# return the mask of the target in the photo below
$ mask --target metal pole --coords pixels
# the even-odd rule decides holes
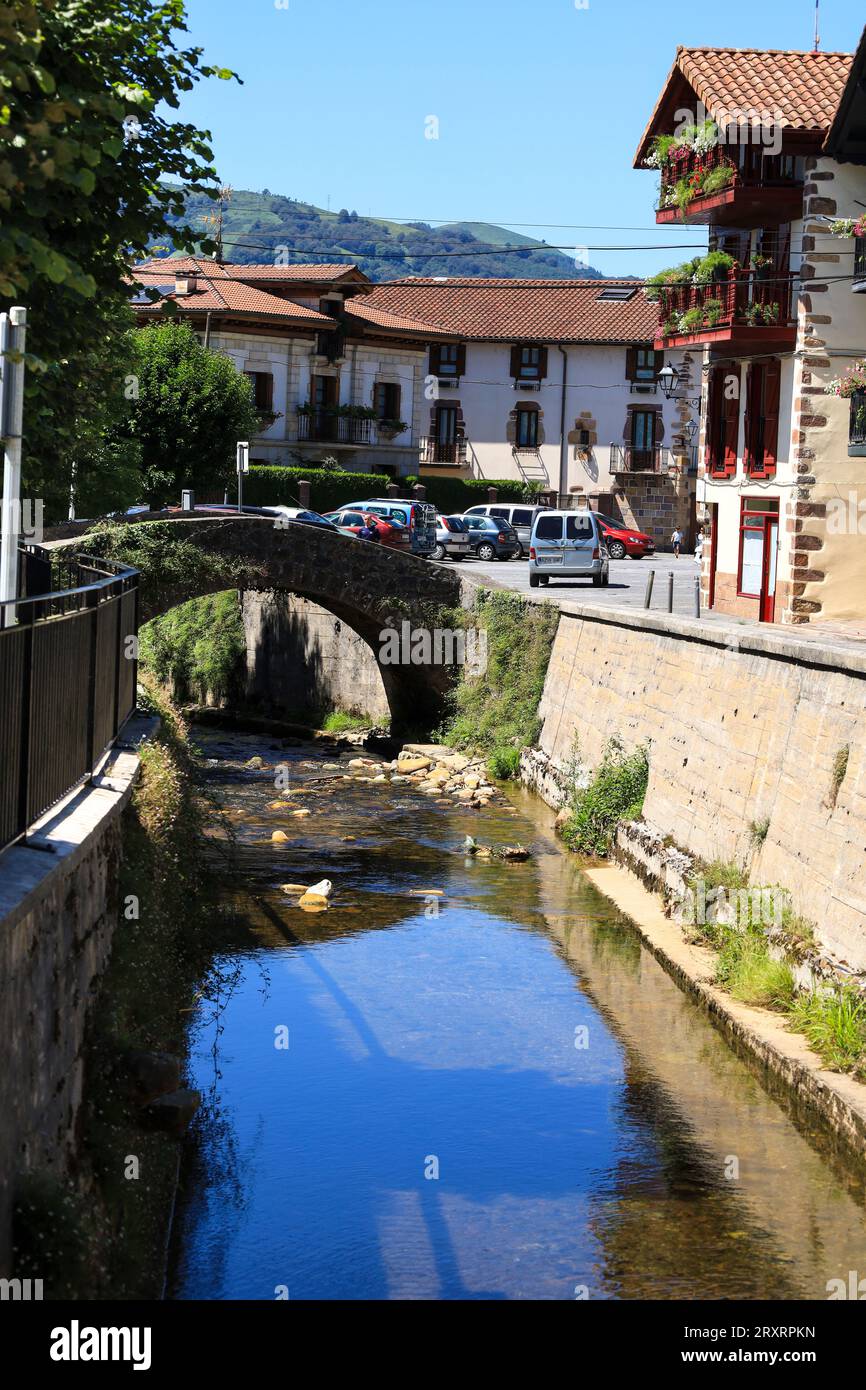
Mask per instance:
[[[23,356],[25,352],[27,312],[23,306],[12,307],[8,315],[0,315],[0,367],[3,385],[0,391],[0,434],[3,438],[4,456],[2,509],[2,528],[0,532],[0,605],[12,601],[12,607],[0,607],[3,625],[12,626],[16,621],[14,602],[18,595],[18,547],[20,532],[20,503],[24,373]],[[13,353],[20,359],[13,362],[8,353]]]
[[[673,613],[674,580],[674,572],[668,572],[668,603],[667,608],[669,613]]]
[[[654,582],[654,572],[651,568],[647,576],[647,582],[644,603],[644,608],[648,610],[651,606]]]
[[[694,616],[699,619],[701,615],[701,581],[700,577],[695,577],[694,602]]]

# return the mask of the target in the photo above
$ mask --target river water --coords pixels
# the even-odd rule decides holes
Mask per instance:
[[[287,748],[257,736],[199,731],[211,790],[232,815],[238,846],[232,871],[215,868],[235,941],[220,960],[227,980],[218,1017],[208,1005],[195,1024],[191,1071],[206,1100],[191,1136],[176,1224],[170,1295],[177,1299],[320,1299],[827,1298],[827,1281],[866,1267],[863,1171],[831,1152],[820,1134],[794,1123],[641,944],[633,928],[555,844],[547,807],[522,792],[481,812],[439,803],[406,786],[340,780],[354,752],[323,753],[312,745]],[[336,886],[327,912],[307,913],[279,885],[327,878]],[[473,859],[462,850],[467,832],[490,845],[527,844],[534,854],[526,864]],[[288,763],[292,805],[313,812],[304,819],[270,807],[278,763]],[[271,766],[258,772],[243,767],[254,753]],[[288,842],[272,844],[273,829],[285,830]]]

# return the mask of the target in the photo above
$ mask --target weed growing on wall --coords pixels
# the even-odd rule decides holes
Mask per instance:
[[[588,786],[581,788],[573,783],[571,795],[571,816],[562,829],[562,838],[571,849],[580,854],[601,857],[609,854],[619,823],[636,819],[641,815],[648,781],[649,765],[647,748],[643,746],[628,754],[621,742],[615,738],[608,741],[600,765]]]
[[[481,591],[472,609],[451,614],[451,624],[484,629],[487,640],[487,668],[485,674],[473,677],[466,672],[450,697],[450,714],[439,735],[453,746],[486,756],[491,774],[500,778],[516,776],[521,749],[535,744],[540,730],[539,707],[560,614],[551,604],[533,604],[513,593]]]
[[[229,591],[190,600],[145,625],[140,632],[140,657],[143,667],[172,692],[172,698],[181,703],[231,703],[242,695],[246,651],[243,621],[237,591]]]

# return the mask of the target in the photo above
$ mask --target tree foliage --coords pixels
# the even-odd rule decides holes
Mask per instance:
[[[129,266],[165,235],[170,222],[173,243],[190,246],[178,181],[202,196],[213,197],[215,177],[207,134],[169,114],[201,77],[231,78],[230,71],[202,64],[202,50],[175,42],[186,30],[183,0],[12,0],[0,7],[0,309],[21,302],[29,309],[29,367],[25,408],[25,486],[53,502],[67,493],[73,462],[86,453],[92,472],[111,467],[98,448],[103,424],[122,412],[124,375],[117,351],[127,340],[123,320]]]
[[[137,398],[132,402],[130,418],[123,429],[140,449],[142,496],[155,503],[180,500],[181,487],[190,486],[202,491],[223,485],[234,475],[236,442],[258,432],[260,421],[253,402],[250,384],[227,357],[205,349],[188,324],[167,321],[135,332]]]

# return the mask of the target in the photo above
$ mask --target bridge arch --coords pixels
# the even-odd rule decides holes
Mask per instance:
[[[409,622],[414,630],[440,625],[443,613],[462,604],[464,583],[457,570],[329,531],[296,524],[276,525],[272,519],[255,516],[163,517],[129,521],[132,529],[160,526],[168,554],[172,540],[191,542],[202,554],[201,564],[191,564],[188,574],[178,574],[176,562],[159,570],[158,547],[150,552],[150,563],[142,578],[140,620],[146,622],[187,600],[230,588],[254,591],[290,593],[316,603],[353,629],[367,643],[379,668],[391,713],[392,731],[399,736],[433,726],[441,714],[443,699],[455,675],[454,667],[381,661],[381,631]],[[132,542],[152,539],[144,529]]]

